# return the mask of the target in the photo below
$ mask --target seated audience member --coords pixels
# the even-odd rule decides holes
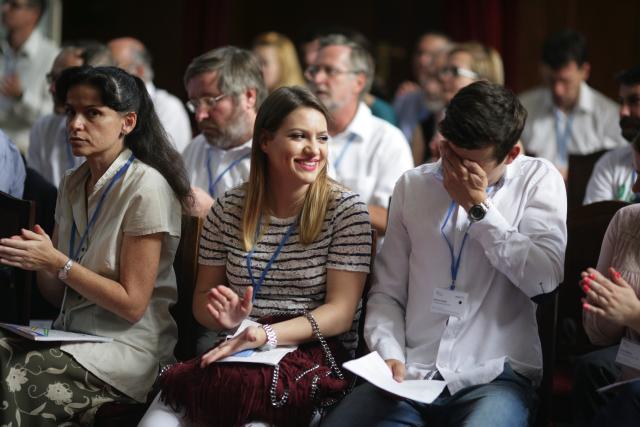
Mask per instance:
[[[256,115],[249,182],[228,192],[214,205],[205,222],[200,243],[199,271],[193,304],[195,318],[213,333],[209,346],[248,317],[254,319],[277,312],[295,312],[309,309],[325,337],[341,335],[345,347],[352,351],[356,349],[358,308],[368,267],[371,245],[370,226],[365,204],[353,194],[327,177],[327,155],[329,136],[327,125],[328,112],[310,92],[300,87],[283,87],[270,94]],[[258,348],[266,344],[288,345],[303,343],[314,339],[312,328],[304,315],[289,320],[259,327],[250,327],[238,336],[206,352],[201,360],[201,370],[221,358],[241,350]],[[207,419],[186,420],[174,412],[157,397],[140,426],[184,425],[206,423]],[[184,399],[178,403],[169,383],[163,392],[173,406],[194,405]],[[204,415],[208,409],[187,411]],[[194,391],[207,385],[193,384]]]
[[[587,425],[593,421],[593,425],[632,425],[628,421],[639,416],[637,410],[629,412],[629,403],[637,408],[640,395],[640,389],[633,387],[625,389],[614,389],[613,393],[599,393],[598,389],[620,380],[638,377],[638,371],[616,362],[620,339],[625,338],[637,343],[640,331],[640,325],[636,325],[640,312],[640,301],[638,296],[640,280],[635,270],[637,247],[635,236],[639,211],[637,206],[623,208],[613,218],[606,232],[596,270],[590,269],[584,274],[581,285],[586,293],[584,304],[583,322],[588,336],[594,344],[611,346],[582,356],[576,363],[575,379],[572,398],[573,402],[574,425],[579,426]],[[637,178],[631,191],[640,192],[640,183]],[[635,404],[622,397],[626,394],[629,398],[635,396]],[[635,141],[634,150],[640,149],[637,145],[640,141]],[[594,420],[594,415],[600,411],[599,415]]]
[[[60,185],[56,214],[56,228],[51,239],[38,225],[16,237],[0,239],[0,260],[2,264],[38,272],[38,284],[44,296],[62,309],[54,325],[55,329],[113,337],[113,342],[39,343],[0,331],[1,376],[8,379],[1,392],[0,422],[4,425],[89,424],[99,405],[109,402],[145,402],[160,366],[172,361],[177,329],[168,309],[177,299],[175,275],[172,266],[180,235],[181,209],[190,191],[179,154],[172,148],[163,131],[143,82],[118,68],[85,66],[66,69],[56,81],[56,98],[65,105],[70,143],[75,156],[85,156],[87,162],[65,175]]]
[[[4,132],[0,130],[0,191],[8,194],[16,198],[22,198],[24,189],[24,184],[26,176],[26,172],[23,160],[18,149]]]
[[[417,83],[411,81],[403,82],[397,90],[393,105],[398,120],[398,124],[408,141],[412,140],[414,130],[418,124],[433,114],[441,111],[444,107],[442,99],[442,86],[438,79],[438,71],[446,58],[446,54],[451,47],[451,42],[446,35],[435,32],[429,32],[422,35],[417,43],[413,57],[413,68]]]
[[[45,76],[59,50],[54,42],[45,37],[38,28],[38,24],[44,13],[48,2],[44,0],[13,0],[1,2],[1,13],[5,38],[0,41],[0,126],[23,153],[27,152],[29,141],[29,131],[35,120],[51,111],[51,100],[47,90],[47,84]]]
[[[262,67],[262,71],[266,88],[269,93],[280,87],[285,86],[304,85],[304,79],[303,75],[294,45],[289,38],[279,33],[273,32],[259,34],[253,41],[253,51],[259,59]]]
[[[475,42],[469,42],[453,46],[447,56],[445,66],[438,71],[441,86],[441,97],[445,107],[459,90],[477,80],[486,80],[500,85],[504,84],[504,74],[502,61],[499,53],[494,49]],[[419,122],[413,133],[411,144],[415,164],[420,164],[432,160],[437,160],[439,156],[438,149],[441,137],[437,131],[438,123],[444,118],[445,110],[441,110]]]
[[[629,363],[629,359],[637,359],[640,354],[640,280],[638,254],[640,247],[640,241],[637,236],[638,225],[640,221],[640,205],[626,207],[617,212],[609,225],[602,244],[600,255],[596,269],[589,268],[582,275],[581,285],[586,294],[583,300],[583,322],[588,336],[593,343],[599,345],[611,345],[620,343],[620,348],[631,355],[626,359],[619,357],[622,350],[618,350],[618,358],[611,349],[597,353],[605,360],[597,360],[588,365],[582,365],[573,390],[581,397],[580,405],[575,408],[574,420],[577,425],[608,426],[636,426],[640,417],[640,382],[636,381],[605,393],[598,393],[597,389],[608,384],[601,381],[609,375],[609,383],[621,380],[640,379],[640,371],[637,364]],[[622,369],[614,368],[602,373],[608,355],[611,362],[615,359]],[[640,178],[634,184],[634,191],[640,191]]]
[[[183,152],[185,148],[191,141],[192,137],[191,124],[186,110],[181,100],[165,90],[156,87],[153,82],[154,74],[151,55],[147,49],[141,41],[130,37],[124,37],[111,40],[108,45],[119,67],[143,80],[153,102],[156,113],[171,142],[178,152]]]
[[[526,118],[526,111],[511,92],[501,86],[485,82],[475,82],[459,91],[452,100],[440,128],[444,138],[440,161],[423,165],[404,174],[394,190],[387,234],[381,251],[376,260],[373,286],[369,294],[364,333],[368,347],[381,355],[395,380],[445,379],[448,388],[430,405],[391,396],[369,384],[358,386],[328,416],[323,426],[375,425],[527,426],[535,411],[535,387],[542,377],[542,358],[536,319],[536,297],[552,292],[561,281],[566,240],[566,196],[562,178],[549,161],[519,155],[518,139]]]
[[[185,73],[184,82],[189,98],[187,105],[189,110],[194,115],[200,132],[182,153],[188,173],[194,195],[194,205],[191,210],[193,215],[206,217],[215,199],[221,197],[227,190],[247,181],[249,174],[251,143],[251,135],[257,110],[266,95],[266,91],[260,65],[255,55],[246,50],[229,46],[210,51],[194,59],[189,65]]]
[[[373,116],[368,106],[362,101],[364,96],[368,92],[374,73],[372,58],[365,48],[342,35],[331,35],[320,40],[320,46],[314,64],[307,68],[306,73],[308,84],[332,115],[329,131],[331,135],[329,155],[330,173],[341,183],[359,194],[368,206],[373,227],[383,234],[386,227],[388,201],[395,183],[402,173],[411,168],[413,164],[409,147],[400,130],[383,120]]]
[[[322,30],[314,32],[311,37],[302,43],[302,48],[305,70],[311,66],[316,60],[321,44],[321,39],[334,35],[340,35],[345,37],[365,49],[371,57],[372,65],[373,66],[371,80],[367,92],[362,95],[362,100],[369,108],[374,116],[386,121],[392,125],[397,126],[397,119],[393,107],[379,96],[380,89],[378,85],[373,72],[375,68],[373,61],[373,52],[371,44],[367,38],[361,33],[348,28],[340,27],[324,27]]]
[[[544,42],[542,56],[542,75],[545,86],[534,88],[520,95],[521,101],[527,110],[530,117],[521,136],[526,152],[549,160],[555,164],[566,179],[569,154],[584,155],[625,145],[624,139],[620,135],[617,123],[618,105],[586,84],[590,71],[590,65],[588,61],[586,40],[583,35],[571,30],[563,30],[550,35]]]
[[[634,139],[640,138],[640,65],[620,73],[617,78],[620,85],[619,94],[621,103],[619,124],[622,136],[631,144],[618,148],[604,154],[596,163],[587,187],[584,201],[585,205],[599,201],[608,200],[619,200],[629,202],[638,202],[636,193],[631,190],[637,176],[637,171],[640,167],[640,154],[633,143]]]
[[[32,168],[50,183],[57,188],[66,171],[80,165],[85,159],[73,155],[67,132],[64,101],[58,102],[55,98],[55,84],[57,79],[64,70],[71,67],[84,65],[97,66],[113,66],[115,63],[108,48],[104,45],[96,42],[79,42],[64,47],[54,61],[51,69],[47,75],[49,90],[54,102],[53,113],[47,115],[38,119],[31,129],[29,147],[27,157],[28,166]]]

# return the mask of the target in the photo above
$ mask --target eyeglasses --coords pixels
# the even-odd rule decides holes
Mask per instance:
[[[438,73],[440,77],[446,76],[461,77],[465,77],[473,79],[478,79],[479,75],[475,72],[469,69],[461,67],[451,66],[441,68]]]
[[[206,96],[194,99],[191,99],[186,102],[186,106],[190,113],[195,114],[203,104],[206,109],[211,109],[216,106],[216,104],[222,100],[228,94],[222,94],[214,97],[210,96]]]
[[[325,72],[326,76],[331,78],[341,74],[356,74],[361,71],[349,70],[343,70],[337,69],[333,67],[325,65],[312,65],[307,68],[304,73],[306,78],[311,79],[321,72]]]

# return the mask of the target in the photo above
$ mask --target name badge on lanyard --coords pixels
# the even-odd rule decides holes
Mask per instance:
[[[626,338],[623,338],[620,344],[618,352],[616,358],[616,362],[623,365],[639,370],[640,370],[640,344],[632,342]]]
[[[466,310],[468,293],[455,290],[457,277],[460,265],[463,250],[468,237],[468,228],[465,232],[460,248],[456,257],[453,244],[456,242],[450,242],[444,231],[457,204],[452,200],[445,219],[440,229],[442,235],[449,249],[451,260],[450,266],[451,284],[446,288],[435,288],[432,299],[431,312],[451,316],[462,317]],[[451,228],[455,229],[455,225]]]

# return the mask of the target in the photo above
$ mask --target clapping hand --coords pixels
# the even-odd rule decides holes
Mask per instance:
[[[584,310],[606,319],[621,326],[633,327],[639,323],[640,315],[640,301],[635,291],[621,276],[614,268],[609,268],[609,272],[611,276],[611,281],[592,267],[581,273],[582,280],[580,283],[586,296],[582,300]]]
[[[231,289],[223,285],[220,285],[210,289],[207,295],[208,302],[206,306],[209,313],[222,329],[232,329],[238,326],[250,313],[252,309],[252,304],[253,288],[249,286],[246,290],[242,298],[241,298]]]
[[[39,225],[35,225],[33,231],[22,229],[21,234],[7,238],[0,239],[0,263],[10,266],[27,270],[38,271],[45,270],[54,271],[60,268],[66,262],[66,257],[54,248],[53,244],[50,238],[46,233]]]
[[[244,350],[256,348],[264,345],[267,341],[267,335],[263,328],[258,326],[249,326],[235,337],[224,342],[210,350],[201,357],[200,366],[203,368],[216,361]]]

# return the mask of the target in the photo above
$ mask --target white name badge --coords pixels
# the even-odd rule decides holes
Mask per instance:
[[[466,310],[468,294],[469,293],[452,290],[440,288],[434,289],[431,307],[431,312],[451,316],[462,317]]]
[[[636,369],[640,370],[640,344],[635,343],[625,338],[623,338],[620,344],[618,352],[616,358],[616,362],[623,365]]]

